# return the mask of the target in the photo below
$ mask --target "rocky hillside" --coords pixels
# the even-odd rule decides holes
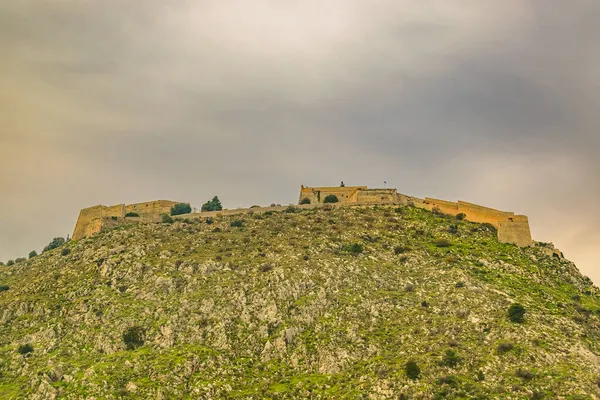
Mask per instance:
[[[600,293],[570,262],[552,255],[552,249],[543,244],[524,249],[498,242],[492,227],[446,217],[411,207],[345,207],[223,217],[126,226],[66,245],[11,267],[0,267],[0,320],[0,399],[222,399],[282,399],[299,398],[332,399],[595,399],[600,397]]]

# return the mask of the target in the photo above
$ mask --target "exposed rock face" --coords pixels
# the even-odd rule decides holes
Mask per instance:
[[[524,248],[498,242],[493,231],[486,226],[444,217],[415,207],[341,208],[216,217],[211,225],[200,219],[164,224],[139,224],[98,234],[92,238],[67,243],[72,253],[62,257],[60,248],[10,268],[0,266],[0,284],[11,287],[0,294],[0,399],[54,399],[301,398],[439,399],[448,398],[520,399],[525,398],[599,398],[600,330],[598,290],[570,262],[540,246]],[[510,304],[521,303],[526,309],[524,323],[512,322],[506,314]],[[404,366],[413,359],[421,370],[418,380],[408,379]],[[22,355],[16,350],[23,344],[32,344],[33,352]],[[232,220],[241,220],[243,227],[230,227]]]

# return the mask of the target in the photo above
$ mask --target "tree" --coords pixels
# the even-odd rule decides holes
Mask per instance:
[[[15,261],[13,260],[8,260],[6,264],[6,265],[10,267],[10,266],[14,265]]]
[[[218,197],[216,195],[213,199],[209,201],[202,205],[201,211],[219,211],[223,209],[220,201]]]
[[[37,256],[38,255],[36,251],[34,250],[33,250],[29,253],[29,257],[30,259]]]
[[[332,194],[328,195],[324,198],[324,203],[335,203],[339,202],[339,200],[337,196]]]
[[[43,249],[43,253],[52,250],[61,246],[65,244],[65,239],[62,237],[56,237]]]
[[[191,213],[192,209],[189,203],[179,203],[174,205],[171,209],[171,215],[173,216],[178,215]]]
[[[512,322],[519,323],[523,323],[524,321],[524,316],[526,312],[525,308],[520,304],[516,303],[513,303],[509,308],[507,312],[509,318]]]
[[[311,204],[311,202],[309,198],[303,198],[300,202],[301,205],[307,204]]]

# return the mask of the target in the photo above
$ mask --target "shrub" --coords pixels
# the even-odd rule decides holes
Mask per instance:
[[[466,218],[466,214],[462,213],[460,213],[456,215],[456,219],[459,220],[464,220]]]
[[[493,225],[490,223],[484,223],[483,222],[482,227],[489,231],[493,233],[497,233],[497,228]]]
[[[331,195],[327,195],[324,199],[324,203],[338,203],[339,201],[338,197],[336,195],[330,194]]]
[[[530,380],[534,378],[534,374],[526,370],[519,368],[516,372],[515,374],[516,376],[525,380]]]
[[[239,227],[239,228],[243,227],[243,221],[239,220],[233,220],[235,221],[231,221],[230,226],[233,227]]]
[[[18,258],[15,259],[15,264],[20,263],[26,261],[26,258],[22,257]]]
[[[207,222],[205,223],[209,225],[213,224],[213,219],[209,217],[207,218],[206,218],[205,222]]]
[[[510,305],[507,312],[510,321],[517,323],[522,323],[524,322],[524,318],[526,311],[524,307],[520,304],[516,303]]]
[[[173,216],[177,215],[188,214],[192,212],[191,204],[187,203],[179,203],[174,205],[171,209],[171,215]]]
[[[345,245],[343,246],[343,250],[354,255],[357,255],[363,252],[364,251],[364,247],[360,244],[359,243],[355,243],[353,244]]]
[[[71,253],[71,249],[69,248],[63,248],[61,252],[61,256],[66,256],[70,254]]]
[[[449,226],[448,232],[452,234],[457,234],[458,232],[458,225],[454,224],[453,224]]]
[[[405,246],[396,246],[394,249],[394,254],[397,255],[402,254],[410,250],[410,248]]]
[[[497,350],[498,354],[502,354],[506,353],[510,351],[514,348],[514,344],[511,342],[503,342],[499,344]]]
[[[0,292],[7,291],[9,290],[9,286],[5,285],[0,285]]]
[[[15,263],[15,261],[13,260],[8,260],[6,264],[8,266],[13,266]]]
[[[39,254],[34,250],[32,250],[29,254],[28,256],[30,259],[35,257]]]
[[[18,353],[23,355],[31,353],[34,351],[33,346],[30,344],[23,344],[25,345],[20,345],[17,350]]]
[[[453,368],[457,366],[458,365],[460,361],[460,357],[458,356],[454,350],[447,350],[445,353],[443,359],[442,357],[441,365]]]
[[[446,239],[438,239],[434,240],[433,244],[437,247],[443,248],[452,246],[451,242]]]
[[[456,283],[455,286],[457,288],[461,288],[465,287],[465,283],[461,281],[460,281]]]
[[[218,197],[214,196],[212,200],[209,201],[202,205],[201,210],[202,211],[220,211],[223,209],[220,201]]]
[[[260,269],[261,272],[268,272],[272,270],[273,268],[274,267],[270,264],[265,264],[261,266]]]
[[[122,336],[122,338],[126,346],[127,350],[133,350],[143,345],[145,341],[145,331],[142,327],[138,326],[133,326],[126,329]]]
[[[125,214],[125,217],[139,217],[140,215],[136,212],[129,212]]]
[[[54,238],[43,250],[43,253],[52,250],[61,246],[65,244],[65,239],[61,237],[56,237],[58,238]]]
[[[408,284],[404,287],[404,291],[407,292],[413,292],[415,289],[415,285],[413,284]]]
[[[168,223],[170,224],[174,222],[174,220],[170,215],[166,214],[162,214],[161,217],[162,224],[163,223]]]
[[[417,380],[420,376],[421,371],[420,368],[415,361],[411,360],[406,363],[405,368],[405,372],[407,377],[412,380]]]
[[[309,198],[303,198],[300,202],[301,205],[307,204],[311,204],[311,202]]]
[[[299,211],[297,207],[292,206],[288,206],[285,210],[286,213],[295,213]]]

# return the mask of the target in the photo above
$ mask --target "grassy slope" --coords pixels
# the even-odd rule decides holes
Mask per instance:
[[[546,256],[540,248],[522,249],[498,242],[486,226],[440,217],[424,210],[358,207],[218,218],[211,225],[197,221],[123,227],[85,240],[69,243],[70,255],[60,256],[61,248],[14,267],[0,269],[0,283],[11,287],[0,295],[0,398],[120,398],[364,398],[493,398],[594,398],[598,393],[599,316],[600,303],[597,291],[568,261]],[[132,325],[145,329],[145,345],[128,351],[121,335]],[[516,301],[527,307],[526,324],[514,324],[505,317],[508,306]],[[421,378],[413,382],[404,375],[406,361],[415,360],[421,368]],[[444,354],[454,350],[459,360],[455,368],[444,364]],[[15,351],[22,343],[31,343],[36,351],[25,357]],[[363,253],[354,256],[348,246],[357,243],[363,246]],[[435,239],[448,239],[451,247],[436,247]],[[230,227],[231,220],[242,219],[244,227]],[[448,230],[453,223],[459,225],[456,235]],[[499,344],[513,348],[501,354]]]

